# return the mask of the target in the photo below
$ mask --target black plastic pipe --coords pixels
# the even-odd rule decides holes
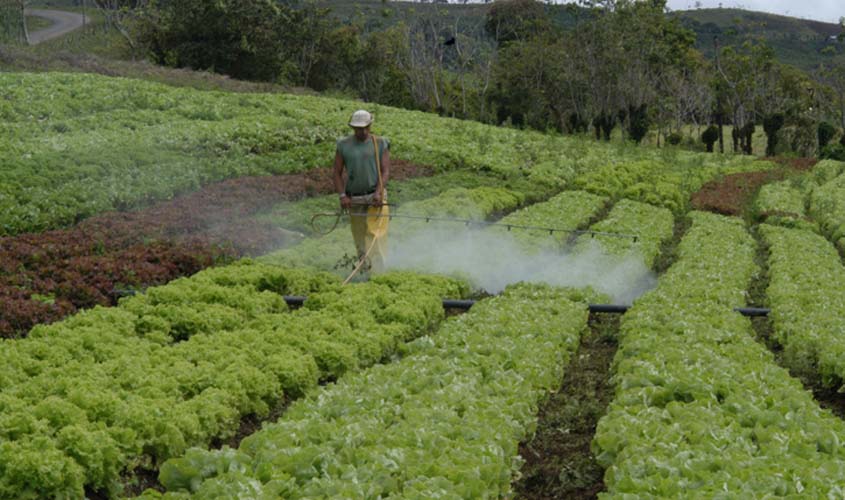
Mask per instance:
[[[766,317],[772,311],[767,308],[754,308],[750,307],[748,308],[735,308],[734,310],[745,316],[750,317]]]
[[[625,305],[603,304],[591,304],[588,306],[591,313],[599,313],[622,314],[626,313],[630,306]],[[442,302],[444,309],[457,309],[468,310],[475,304],[476,300],[444,299]],[[766,317],[772,311],[767,308],[761,308],[748,307],[744,308],[736,308],[733,310],[747,317]],[[284,299],[289,306],[298,307],[302,306],[307,297],[303,296],[284,296]],[[112,293],[118,296],[123,296],[136,295],[138,290],[114,290]]]
[[[589,304],[589,311],[593,313],[601,313],[624,314],[631,307],[626,305],[602,304]],[[444,299],[442,302],[444,309],[459,309],[468,310],[475,304],[475,300]],[[766,316],[770,313],[770,309],[764,308],[736,308],[733,310],[747,317],[759,317]],[[284,299],[290,306],[302,306],[307,297],[300,296],[285,296]]]

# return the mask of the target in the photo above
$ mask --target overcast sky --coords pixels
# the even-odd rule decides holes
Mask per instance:
[[[845,0],[721,0],[699,0],[703,8],[719,7],[720,3],[724,7],[767,12],[795,17],[838,23],[840,17],[845,16]],[[673,10],[685,10],[695,8],[696,0],[668,0],[668,6]]]

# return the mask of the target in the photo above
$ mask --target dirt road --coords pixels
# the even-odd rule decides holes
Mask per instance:
[[[45,18],[53,22],[53,25],[45,29],[34,31],[29,34],[30,44],[34,45],[50,39],[58,37],[83,26],[83,15],[70,12],[53,10],[33,9],[27,9],[24,14]]]

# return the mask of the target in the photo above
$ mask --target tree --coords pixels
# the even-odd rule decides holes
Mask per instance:
[[[767,136],[767,143],[766,156],[774,156],[776,153],[776,149],[778,141],[778,134],[784,124],[785,120],[783,113],[774,113],[765,117],[763,123],[764,131]]]
[[[29,0],[0,0],[0,43],[20,43],[29,44],[29,35],[26,22],[26,17],[25,13]]]
[[[707,152],[713,152],[715,142],[718,140],[720,133],[718,127],[714,125],[711,125],[702,133],[701,138],[702,142],[706,144]]]
[[[137,41],[130,27],[131,22],[143,13],[150,3],[150,0],[92,0],[94,4],[103,15],[107,26],[117,31],[126,41],[134,53],[137,48]]]
[[[26,0],[19,0],[20,15],[21,25],[21,29],[23,36],[23,42],[28,45],[30,42],[28,29],[26,19],[26,9],[28,1]]]
[[[548,31],[551,27],[544,5],[536,0],[496,0],[490,7],[485,17],[485,31],[499,44],[516,41],[525,41],[540,34]]]
[[[817,80],[830,88],[833,94],[833,99],[831,99],[831,103],[841,128],[845,129],[845,64],[832,61],[822,65],[816,73]]]
[[[734,152],[741,150],[744,154],[752,154],[751,142],[749,138],[753,131],[755,117],[766,114],[760,112],[759,107],[771,94],[772,84],[777,80],[773,49],[764,43],[748,40],[739,47],[728,46],[721,50],[716,65],[717,79],[714,85],[715,92],[719,95],[719,100],[731,115],[734,129]]]
[[[220,0],[213,2],[202,0],[171,0],[165,4],[147,9],[139,24],[139,38],[155,62],[171,66],[215,71],[241,79],[267,81],[304,85],[309,83],[312,70],[319,57],[318,50],[327,32],[326,10],[317,8],[310,4],[305,6],[277,4],[274,0]]]

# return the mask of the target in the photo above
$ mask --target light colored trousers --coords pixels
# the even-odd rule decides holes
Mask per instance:
[[[368,263],[365,263],[365,269],[369,268],[371,272],[378,273],[384,271],[387,254],[387,236],[389,221],[389,206],[372,206],[373,194],[362,196],[355,196],[351,197],[352,205],[349,211],[352,234],[359,259],[368,254]],[[387,202],[385,189],[385,195],[382,199],[383,204]]]

